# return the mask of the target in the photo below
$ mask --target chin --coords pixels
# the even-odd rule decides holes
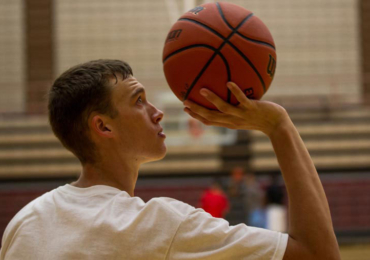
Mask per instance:
[[[161,150],[157,151],[156,152],[156,153],[146,159],[144,163],[152,162],[154,161],[158,161],[162,159],[166,156],[167,147],[164,145]]]
[[[157,158],[155,158],[155,161],[163,159],[166,155],[167,150],[167,146],[166,148],[165,144],[160,154],[159,153]]]

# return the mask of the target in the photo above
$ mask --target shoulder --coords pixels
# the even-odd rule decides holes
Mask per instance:
[[[43,209],[43,201],[49,197],[51,192],[47,192],[31,201],[27,204],[19,211],[16,214],[10,221],[6,227],[3,234],[3,241],[8,237],[13,237],[19,228],[23,225],[29,223],[33,221],[37,218],[37,212]]]
[[[39,209],[41,208],[44,203],[50,196],[51,192],[47,192],[34,199],[27,204],[20,210],[15,215],[10,222],[9,225],[14,222],[18,222],[18,221],[26,219],[33,215],[33,213]]]
[[[57,190],[55,189],[50,191],[49,191],[32,200],[21,209],[13,218],[14,219],[21,219],[26,217],[30,215],[34,212],[43,210],[44,206],[51,203],[54,200],[52,199],[53,193]]]
[[[196,211],[200,210],[203,211],[202,209],[197,209],[194,207],[188,204],[178,200],[172,198],[164,197],[159,197],[151,199],[147,202],[147,206],[153,206],[162,207],[171,212],[184,219],[189,215]]]

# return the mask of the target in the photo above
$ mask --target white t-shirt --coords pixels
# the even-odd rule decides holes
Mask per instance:
[[[4,233],[0,255],[0,260],[21,259],[53,260],[66,259],[144,259],[148,260],[163,259],[209,259],[213,260],[222,259],[282,259],[287,245],[288,235],[281,233],[247,226],[243,224],[232,226],[223,219],[213,217],[201,209],[197,209],[187,204],[174,199],[166,198],[154,198],[146,203],[138,197],[132,197],[126,192],[106,185],[98,185],[87,188],[78,188],[67,184],[44,194],[31,202],[18,212],[8,225]]]

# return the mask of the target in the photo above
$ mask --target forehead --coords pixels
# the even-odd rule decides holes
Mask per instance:
[[[118,80],[117,83],[115,78],[111,79],[111,82],[113,86],[113,99],[117,102],[123,99],[125,100],[129,100],[131,96],[132,93],[138,88],[144,88],[141,83],[137,81],[138,80],[134,77],[131,76],[127,78],[123,80],[122,80],[118,76]]]

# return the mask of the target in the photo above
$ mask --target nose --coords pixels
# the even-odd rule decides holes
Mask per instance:
[[[155,118],[155,123],[159,123],[162,119],[164,115],[164,113],[160,110],[157,109],[157,112]]]
[[[164,115],[164,113],[160,110],[156,108],[156,107],[152,105],[153,108],[155,112],[154,112],[152,117],[154,122],[155,123],[159,123],[162,119]]]

